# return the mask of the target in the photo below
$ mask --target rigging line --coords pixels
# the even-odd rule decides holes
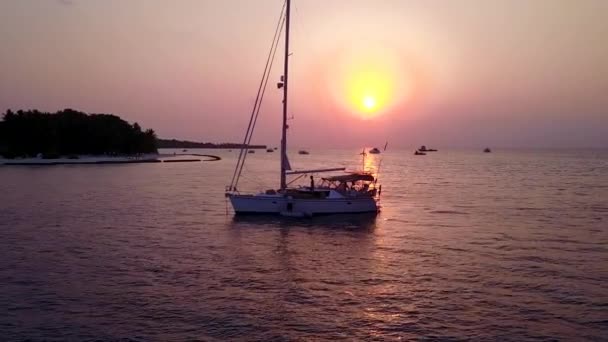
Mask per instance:
[[[380,172],[382,163],[384,156],[385,155],[382,155],[378,163],[376,175],[376,178],[374,182],[374,186],[378,181],[380,176]],[[384,151],[386,151],[388,143],[388,141],[387,140],[384,147]]]
[[[258,119],[261,107],[262,101],[264,97],[269,77],[266,77],[262,90],[259,103],[253,120],[253,124],[251,129],[251,133],[248,138],[247,146],[250,144],[253,134],[254,129]],[[276,52],[278,50],[278,46],[280,39],[281,34],[285,21],[284,17],[280,26],[279,32],[279,36],[277,37],[273,52],[272,51],[272,56],[268,70],[269,75],[274,63]],[[244,163],[246,157],[246,153],[243,157],[243,160],[235,182],[235,187],[238,183],[239,177],[240,177],[243,169]]]
[[[273,51],[273,46],[276,46],[275,40],[279,41],[277,36],[278,36],[280,32],[280,27],[282,27],[282,22],[284,21],[285,3],[281,10],[281,11],[271,46],[271,50],[269,52],[264,70],[262,79],[259,86],[251,116],[249,122],[245,137],[243,143],[245,145],[248,136],[251,135],[251,128],[254,114],[258,105],[261,90],[264,83],[264,79],[268,77],[269,73],[268,69],[270,62],[272,56],[274,56]],[[247,146],[242,146],[237,160],[237,164],[234,171],[230,186],[230,190],[234,189],[235,185],[235,178],[237,174],[237,170],[239,169],[239,164],[244,163],[244,157],[248,150]]]
[[[261,189],[267,188],[266,184],[260,177],[256,176],[248,176],[244,175],[242,176],[245,180],[249,180],[250,182],[255,183],[256,186]],[[249,174],[256,175],[253,173],[249,172],[249,170],[247,168],[246,170]]]
[[[267,82],[268,84],[269,77],[267,77],[264,83],[264,85],[260,98],[259,104],[256,111],[252,127],[252,132],[249,137],[247,144],[250,144],[253,134],[254,129],[257,122],[263,101],[267,87]],[[269,69],[269,74],[272,69],[273,64],[275,55],[278,48],[279,39],[277,39],[275,47],[270,64]],[[285,20],[284,19],[281,25],[281,30],[282,30]],[[280,35],[279,33],[279,37],[280,39]]]
[[[312,32],[317,32],[315,31],[311,31],[311,27],[315,28],[315,25],[307,25],[307,18],[303,15],[307,12],[299,12],[298,2],[300,2],[295,0],[291,2],[295,9],[295,15],[297,19],[291,21],[296,23],[294,26],[300,35],[302,41],[301,48],[304,47],[306,50],[306,55],[314,60],[321,60],[326,59],[326,55],[319,53],[319,44],[314,42],[318,40],[313,40],[313,36]],[[290,120],[295,120],[295,110],[291,115]],[[294,79],[292,75],[290,75],[290,79]],[[293,129],[297,131],[297,127]],[[307,2],[301,1],[305,4]],[[297,77],[297,71],[295,76]],[[295,95],[290,95],[293,97]]]
[[[376,174],[375,180],[374,181],[374,186],[379,180],[381,167],[382,165],[383,157],[381,157],[378,164]]]
[[[247,141],[249,136],[253,133],[252,130],[252,124],[255,112],[258,105],[260,101],[260,95],[264,83],[264,79],[267,79],[269,76],[269,63],[271,59],[273,47],[277,44],[274,42],[278,40],[278,35],[280,32],[280,24],[284,15],[285,5],[284,5],[281,11],[273,39],[264,70],[262,79],[261,79],[256,98],[250,119],[246,134],[244,138],[243,145],[240,150],[239,156],[237,162],[233,175],[230,188],[233,189],[235,188],[238,181],[237,170],[242,170],[242,163],[243,165],[248,151],[248,145]],[[240,171],[238,173],[240,176]]]
[[[302,36],[304,35],[300,20],[292,20],[292,22],[295,22],[295,25],[293,26],[298,33]],[[289,113],[288,114],[287,120],[291,121],[295,119],[295,110],[294,110]],[[293,1],[292,3],[295,9],[296,15],[300,16],[299,15],[297,4],[297,1]],[[294,83],[294,72],[292,71],[290,77],[293,85]],[[293,55],[293,52],[288,55]],[[292,93],[292,100],[294,96]]]
[[[290,185],[299,179],[307,175],[308,174],[303,174],[290,181],[287,185]]]
[[[248,143],[250,143],[252,136],[261,108],[267,87],[267,84],[270,77],[266,77],[262,91],[260,97],[259,103],[256,110],[252,127],[252,132],[248,138]],[[281,32],[283,28],[285,21],[284,17],[280,27],[279,35],[277,38],[272,55],[268,71],[268,76],[272,69],[274,63],[275,57],[280,39]]]
[[[235,170],[236,176],[234,183],[234,187],[236,187],[243,170],[249,147],[257,120],[271,71],[279,41],[285,19],[283,15],[282,21],[280,17],[279,22],[280,26],[277,26],[273,40],[273,44],[269,53],[269,58],[268,60],[270,63],[266,65],[265,73],[260,85],[261,87],[258,92],[258,96],[256,99],[256,104],[254,107],[250,121],[250,128],[245,138],[244,151],[242,158],[240,161],[240,166],[237,162],[237,166]]]

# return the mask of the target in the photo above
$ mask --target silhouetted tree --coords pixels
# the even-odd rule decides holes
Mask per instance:
[[[153,153],[157,152],[156,137],[153,130],[142,131],[141,127],[136,123],[132,125],[117,116],[109,114],[88,114],[71,109],[65,109],[54,114],[31,110],[27,111],[19,110],[15,113],[8,109],[0,122],[0,154],[6,157],[27,156],[35,156],[40,153],[49,156],[79,154],[122,154]]]

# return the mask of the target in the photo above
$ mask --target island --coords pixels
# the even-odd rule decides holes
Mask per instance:
[[[138,123],[131,124],[117,116],[112,114],[89,114],[71,109],[66,109],[53,113],[43,112],[36,110],[19,110],[15,112],[7,109],[0,122],[0,155],[6,159],[23,158],[35,158],[52,159],[66,156],[76,158],[81,155],[131,156],[145,154],[157,154],[157,141],[155,132],[151,129],[143,130]]]
[[[43,165],[88,164],[145,163],[200,161],[200,159],[183,159],[183,156],[211,158],[203,161],[216,161],[221,159],[218,155],[194,154],[158,153],[158,148],[169,148],[238,149],[246,146],[238,143],[220,143],[196,142],[172,139],[158,139],[153,129],[144,129],[136,122],[132,124],[113,114],[91,114],[71,109],[66,109],[53,113],[36,110],[19,110],[15,112],[9,109],[2,116],[0,123],[0,165]],[[267,145],[249,145],[249,149],[265,149]]]
[[[168,139],[157,139],[157,148],[194,148],[217,149],[239,149],[244,147],[247,145],[235,143],[221,143],[199,142],[188,141],[184,140]],[[268,147],[265,145],[249,145],[248,148],[251,149],[265,149]]]

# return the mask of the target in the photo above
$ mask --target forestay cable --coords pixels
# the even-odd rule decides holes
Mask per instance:
[[[240,150],[236,165],[228,191],[236,191],[236,186],[240,177],[249,147],[256,121],[258,116],[262,98],[265,91],[278,44],[284,21],[285,3],[281,11],[271,46],[264,69],[263,76],[260,82],[247,130],[243,141],[243,145]]]

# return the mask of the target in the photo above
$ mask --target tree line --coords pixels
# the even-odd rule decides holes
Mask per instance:
[[[234,143],[221,143],[199,142],[171,139],[157,139],[157,144],[158,148],[210,148],[233,149],[238,149],[245,146],[244,144]],[[249,145],[249,149],[265,149],[267,145]]]
[[[71,109],[65,109],[55,113],[41,112],[37,110],[19,110],[15,112],[8,110],[4,113],[0,125],[0,154],[6,158],[42,156],[48,158],[54,158],[64,156],[88,154],[97,155],[128,155],[157,152],[157,144],[155,132],[151,129],[143,130],[137,123],[131,124],[115,115],[109,114],[89,114]]]

